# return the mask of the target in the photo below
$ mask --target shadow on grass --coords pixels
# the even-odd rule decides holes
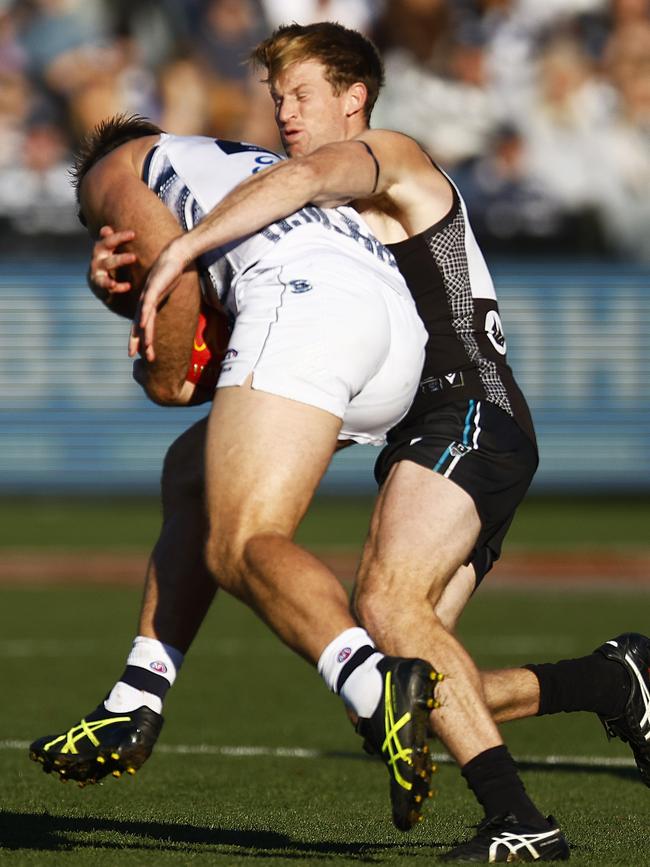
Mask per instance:
[[[317,842],[299,841],[285,834],[267,830],[234,830],[155,821],[129,821],[96,817],[74,817],[44,813],[0,811],[0,849],[13,850],[62,851],[85,848],[89,850],[105,849],[151,851],[152,855],[157,851],[188,851],[188,847],[195,847],[197,852],[208,851],[218,854],[269,858],[326,860],[333,856],[344,856],[364,862],[372,863],[381,852],[407,850],[410,857],[430,857],[435,849],[442,848],[442,844],[411,843],[405,846],[399,843]]]

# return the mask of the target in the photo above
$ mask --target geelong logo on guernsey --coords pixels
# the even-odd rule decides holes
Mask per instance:
[[[226,372],[232,370],[232,365],[227,363],[232,360],[238,356],[238,351],[233,348],[229,348],[226,352],[223,359],[221,363],[221,371]]]
[[[291,287],[291,292],[297,294],[305,293],[313,289],[312,284],[306,280],[299,279],[288,282]]]
[[[352,652],[350,647],[346,647],[340,651],[337,657],[337,662],[342,663],[346,661],[350,657]]]
[[[157,673],[161,674],[165,674],[168,670],[166,665],[161,661],[152,661],[149,665],[150,668]]]

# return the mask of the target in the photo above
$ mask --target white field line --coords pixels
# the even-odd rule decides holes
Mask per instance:
[[[86,654],[92,652],[111,653],[103,641],[88,639],[53,639],[16,638],[0,640],[0,659],[47,657],[74,657],[81,653]],[[244,639],[215,639],[204,650],[200,647],[192,649],[192,658],[204,658],[211,655],[230,657],[239,656],[248,651],[249,655],[258,654],[263,651],[265,656],[290,653],[287,647],[276,641],[272,646],[264,640],[245,641]]]
[[[73,657],[79,654],[99,651],[108,653],[102,641],[89,639],[43,639],[27,638],[0,639],[0,659],[26,659],[38,657]],[[529,655],[536,658],[550,654],[555,658],[581,653],[581,649],[570,636],[556,636],[545,639],[522,634],[482,639],[480,644],[481,652],[497,656]],[[192,658],[204,658],[210,655],[229,657],[259,653],[263,649],[264,655],[290,653],[285,647],[277,642],[272,645],[264,640],[250,641],[236,639],[213,639],[209,646],[192,648]]]
[[[207,744],[189,745],[185,744],[171,745],[161,744],[156,747],[156,753],[179,755],[210,755],[230,757],[270,757],[308,759],[345,758],[343,753],[313,749],[254,746],[220,746]],[[523,755],[514,757],[517,762],[552,766],[559,765],[568,765],[574,767],[635,767],[633,758],[596,756],[551,755],[547,756]],[[0,741],[0,750],[26,750],[29,746],[29,741],[7,739]],[[433,762],[440,764],[453,764],[453,760],[445,753],[432,753]],[[360,752],[359,757],[366,758]]]

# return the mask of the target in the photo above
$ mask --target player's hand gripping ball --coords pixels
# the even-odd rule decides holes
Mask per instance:
[[[186,379],[202,388],[212,390],[216,387],[220,372],[220,368],[227,348],[230,335],[227,316],[222,312],[202,305],[200,312]]]

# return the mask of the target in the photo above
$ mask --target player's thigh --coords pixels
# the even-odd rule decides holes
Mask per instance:
[[[358,579],[357,597],[376,592],[396,594],[395,599],[408,594],[435,604],[447,583],[470,555],[480,530],[480,521],[474,502],[467,492],[445,477],[410,461],[401,461],[392,468],[382,489],[372,516],[370,533],[364,551]]]
[[[335,450],[341,420],[323,409],[250,387],[250,378],[241,386],[217,389],[208,425],[206,455],[206,491],[211,535],[228,541],[230,545],[240,545],[253,534],[270,532],[292,537]]]
[[[380,454],[375,470],[377,481],[384,486],[394,467],[406,463],[418,464],[426,472],[455,484],[473,501],[480,523],[480,530],[468,559],[457,562],[456,567],[471,563],[478,584],[499,556],[503,539],[517,507],[529,486],[537,465],[537,449],[511,417],[499,408],[483,401],[470,400],[443,405],[407,424],[398,425],[389,435],[389,444]],[[437,517],[435,511],[421,517],[422,524]],[[443,527],[456,532],[443,516]]]

